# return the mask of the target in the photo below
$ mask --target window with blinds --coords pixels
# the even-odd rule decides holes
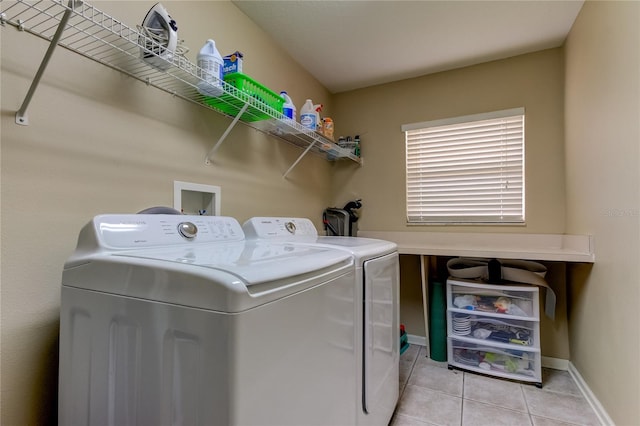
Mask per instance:
[[[507,110],[441,120],[403,125],[402,129],[406,136],[406,201],[408,224],[466,224],[525,223],[524,198],[524,107]]]

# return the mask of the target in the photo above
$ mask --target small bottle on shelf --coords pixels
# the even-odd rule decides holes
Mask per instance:
[[[334,125],[333,120],[329,117],[325,117],[323,120],[323,129],[322,133],[326,138],[332,140],[333,142],[334,136],[333,134],[334,130]]]

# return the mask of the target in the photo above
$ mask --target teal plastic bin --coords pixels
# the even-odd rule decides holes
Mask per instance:
[[[436,361],[447,362],[446,320],[446,301],[444,285],[440,282],[434,281],[431,286],[432,290],[430,299],[429,330],[430,358]]]

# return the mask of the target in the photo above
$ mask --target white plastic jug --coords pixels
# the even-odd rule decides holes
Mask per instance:
[[[317,128],[317,114],[313,103],[310,99],[306,99],[305,103],[301,109],[300,120],[300,124],[304,127],[315,132]]]
[[[214,40],[209,39],[202,48],[197,56],[197,64],[202,70],[200,75],[201,79],[197,85],[198,91],[203,95],[213,97],[217,97],[223,94],[223,60],[221,55],[217,49]]]
[[[293,102],[289,96],[288,95],[286,91],[282,91],[281,93],[280,91],[280,96],[285,99],[285,103],[283,105],[283,115],[295,121],[297,119],[296,108]]]

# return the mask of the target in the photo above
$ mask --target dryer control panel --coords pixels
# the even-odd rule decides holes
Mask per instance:
[[[304,218],[272,217],[253,217],[244,223],[243,229],[247,239],[253,239],[257,238],[266,239],[273,239],[302,240],[311,239],[315,240],[318,235],[317,231],[311,220]]]

